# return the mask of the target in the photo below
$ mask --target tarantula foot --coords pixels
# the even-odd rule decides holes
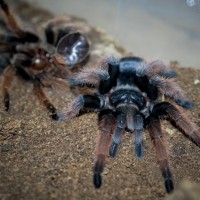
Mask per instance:
[[[143,143],[138,143],[140,144],[135,144],[135,150],[137,158],[140,160],[142,159],[144,152],[144,147]]]
[[[192,108],[192,103],[188,101],[180,99],[176,100],[176,103],[181,106],[185,108],[190,109]]]
[[[50,116],[53,120],[58,121],[59,119],[59,115],[58,117],[57,113],[53,113],[51,114],[50,115]]]
[[[117,154],[119,146],[119,144],[115,143],[113,143],[110,148],[109,154],[113,159]]]
[[[7,111],[9,111],[10,105],[9,99],[4,99],[4,105],[5,111],[9,112]]]
[[[59,114],[58,116],[57,111],[55,107],[51,104],[48,106],[49,114],[49,115],[53,120],[58,121],[59,119]]]
[[[94,172],[93,181],[95,188],[97,188],[97,189],[101,187],[102,181],[101,174],[99,173],[95,173]]]
[[[167,179],[166,181],[165,179],[165,186],[167,193],[171,193],[174,189],[173,182],[171,179]]]
[[[163,167],[162,173],[164,180],[165,188],[167,193],[171,193],[174,189],[172,178],[171,172],[170,172],[169,168],[165,167],[164,169]]]

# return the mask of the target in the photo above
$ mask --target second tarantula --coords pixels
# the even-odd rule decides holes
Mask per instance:
[[[3,84],[2,88],[3,92],[5,110],[8,111],[10,107],[10,99],[9,90],[15,76],[25,81],[27,81],[33,84],[33,91],[36,96],[49,112],[51,118],[55,120],[58,118],[56,109],[46,96],[43,90],[44,87],[51,87],[53,84],[65,82],[66,78],[71,74],[71,70],[73,66],[85,60],[88,55],[89,49],[89,43],[86,37],[82,33],[75,31],[71,23],[67,27],[67,22],[65,18],[56,18],[49,21],[44,30],[44,39],[37,34],[24,29],[23,28],[12,11],[4,0],[0,0],[0,6],[5,18],[4,28],[4,32],[0,32],[0,71],[3,72]]]
[[[168,68],[159,60],[148,64],[142,59],[138,57],[126,57],[119,60],[113,58],[107,60],[105,65],[101,69],[92,71],[82,71],[69,80],[73,87],[85,87],[87,88],[82,96],[77,97],[67,111],[60,114],[60,120],[68,120],[86,112],[99,112],[99,136],[96,148],[96,159],[94,167],[94,174],[93,179],[95,187],[98,188],[102,185],[102,179],[101,175],[103,171],[107,155],[115,157],[122,139],[123,134],[126,129],[134,135],[134,147],[137,158],[141,159],[144,152],[143,138],[144,130],[147,129],[149,133],[155,149],[160,169],[164,180],[166,190],[169,194],[174,188],[169,165],[167,152],[163,138],[164,134],[161,128],[161,121],[164,119],[168,120],[173,126],[177,128],[200,148],[200,136],[194,124],[186,117],[178,107],[166,101],[160,101],[163,95],[171,99],[184,108],[192,108],[191,103],[185,99],[182,91],[174,81],[175,73]]]

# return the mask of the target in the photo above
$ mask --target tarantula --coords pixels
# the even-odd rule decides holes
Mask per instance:
[[[65,82],[66,78],[72,73],[71,70],[73,66],[84,61],[88,55],[89,49],[89,41],[83,34],[77,31],[75,33],[71,23],[67,27],[65,18],[58,18],[50,20],[47,24],[44,31],[45,33],[46,41],[44,41],[35,33],[23,29],[15,16],[7,4],[4,0],[0,0],[0,6],[3,12],[6,21],[4,29],[4,33],[0,33],[0,68],[4,78],[2,87],[3,93],[5,110],[8,111],[10,107],[9,89],[15,76],[25,81],[31,82],[33,85],[33,91],[36,96],[49,112],[51,118],[55,120],[58,118],[57,111],[53,104],[48,99],[43,91],[43,87],[51,87],[53,84]]]
[[[141,58],[137,57],[125,57],[119,60],[112,58],[107,60],[101,69],[92,71],[86,70],[79,73],[69,79],[70,84],[74,87],[85,87],[87,88],[82,96],[77,97],[72,103],[67,110],[60,114],[60,120],[69,120],[87,112],[99,112],[98,116],[99,136],[96,148],[96,158],[94,168],[94,173],[93,180],[95,188],[100,188],[102,181],[101,175],[103,171],[107,154],[114,158],[117,154],[119,146],[122,141],[122,135],[126,129],[134,135],[134,148],[137,158],[141,159],[144,152],[143,135],[146,128],[149,133],[155,149],[160,169],[164,180],[166,190],[169,194],[174,188],[173,184],[172,175],[169,167],[167,151],[163,141],[164,134],[161,128],[161,121],[164,119],[169,120],[173,126],[177,128],[200,148],[200,136],[194,124],[187,118],[183,114],[180,108],[166,101],[161,100],[163,95],[175,101],[180,106],[184,108],[191,108],[193,104],[186,100],[182,91],[174,80],[176,73],[165,66],[160,60],[154,61],[149,64]]]

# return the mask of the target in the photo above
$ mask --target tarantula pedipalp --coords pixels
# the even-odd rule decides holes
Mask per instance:
[[[57,111],[53,104],[48,99],[43,91],[43,87],[51,87],[52,85],[65,83],[68,76],[72,74],[71,68],[76,65],[86,60],[88,56],[90,45],[88,40],[84,34],[72,28],[72,24],[67,28],[64,18],[53,19],[48,22],[44,30],[45,39],[40,38],[39,34],[24,30],[23,28],[7,4],[4,0],[0,0],[0,6],[5,18],[5,28],[4,32],[0,33],[0,67],[4,77],[2,90],[3,91],[5,110],[8,111],[10,107],[10,99],[9,90],[15,76],[21,79],[32,83],[34,93],[41,103],[46,107],[50,114],[50,117],[55,120],[58,118]],[[66,26],[61,26],[62,23]]]
[[[139,57],[126,57],[119,60],[113,58],[108,60],[106,65],[101,69],[94,71],[84,71],[77,74],[69,80],[73,87],[88,87],[89,91],[85,90],[84,94],[76,98],[66,112],[60,113],[60,120],[69,120],[86,112],[99,112],[99,136],[96,148],[96,159],[94,167],[94,175],[93,179],[95,187],[99,188],[102,183],[101,173],[103,172],[106,157],[110,154],[111,157],[115,157],[117,153],[125,129],[134,134],[134,147],[137,158],[141,159],[144,153],[143,136],[144,130],[147,129],[149,133],[153,143],[162,175],[164,180],[166,190],[169,194],[174,188],[168,161],[168,155],[163,138],[164,134],[161,128],[161,121],[164,119],[168,120],[200,148],[200,135],[195,126],[189,119],[185,117],[182,111],[176,106],[166,101],[160,101],[163,95],[171,99],[184,108],[191,108],[192,106],[190,102],[186,100],[180,87],[175,83],[174,78],[177,74],[169,69],[160,61],[155,61],[149,64]],[[91,92],[93,89],[93,95]]]

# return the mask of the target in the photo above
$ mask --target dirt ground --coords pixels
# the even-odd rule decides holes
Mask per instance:
[[[168,198],[174,198],[166,194],[161,175],[155,156],[154,150],[147,132],[145,134],[145,154],[143,159],[138,161],[133,153],[132,142],[132,137],[129,133],[125,133],[124,140],[118,155],[116,159],[108,158],[103,177],[103,184],[100,190],[95,189],[92,182],[92,169],[95,156],[94,152],[97,135],[97,114],[88,114],[75,119],[67,123],[63,122],[59,123],[51,121],[45,109],[36,99],[32,92],[32,85],[28,83],[25,84],[16,79],[11,90],[11,109],[8,113],[4,111],[2,103],[0,109],[0,148],[1,152],[0,161],[0,199],[8,200],[29,199],[68,199],[125,200],[133,199],[136,200],[156,200]],[[166,122],[163,122],[163,128],[166,133],[166,137],[174,180],[176,188],[184,179],[200,185],[200,151],[198,147],[191,142]],[[178,81],[193,103],[193,107],[191,111],[186,111],[200,128],[200,70],[189,68],[183,68],[174,62],[173,68],[177,71],[178,77]],[[90,67],[94,63],[96,59],[104,55],[113,55],[122,56],[125,52],[123,48],[117,47],[112,39],[100,30],[92,29],[92,33],[89,34],[91,41],[93,42]],[[61,110],[70,102],[73,97],[68,90],[64,91],[59,91],[44,90],[55,106]],[[18,11],[24,18],[29,19],[32,14],[45,20],[52,16],[51,14],[28,6],[20,1],[17,5],[10,0]],[[188,191],[192,190],[184,190],[183,193]],[[2,85],[2,75],[0,81]]]

